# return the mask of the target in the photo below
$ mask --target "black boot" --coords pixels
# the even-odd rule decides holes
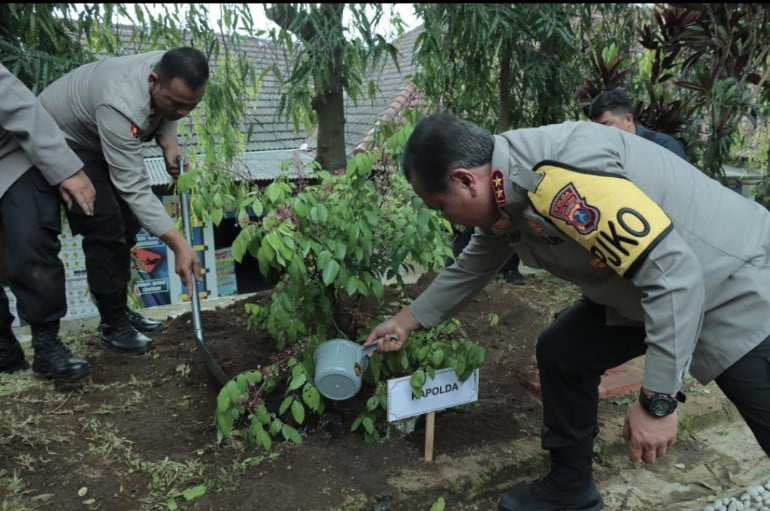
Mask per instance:
[[[503,494],[498,502],[498,511],[600,511],[604,503],[594,483],[592,472],[592,441],[586,441],[574,446],[554,448],[550,450],[551,471],[547,476],[528,484],[522,484]],[[544,438],[549,438],[547,432]]]
[[[151,332],[157,330],[162,326],[162,322],[143,317],[142,315],[135,311],[127,308],[126,311],[126,316],[134,328],[140,332]],[[105,326],[104,320],[101,320],[98,327],[100,334]]]
[[[124,354],[141,355],[153,348],[153,341],[149,338],[138,331],[131,323],[125,314],[112,322],[103,321],[99,326],[99,332],[101,340],[101,345],[106,348]]]
[[[13,331],[12,326],[14,318],[10,311],[8,300],[1,285],[0,287],[0,372],[5,372],[10,373],[29,368],[29,364],[25,360],[23,351]]]
[[[503,273],[503,278],[507,283],[515,285],[525,285],[526,281],[525,277],[516,269],[512,269],[514,270],[507,271]]]
[[[35,353],[32,367],[33,371],[53,379],[55,384],[65,384],[77,382],[90,374],[90,367],[87,361],[73,354],[61,341],[58,336],[59,326],[57,322],[53,324],[37,325],[31,325],[32,335],[32,344]]]
[[[550,475],[528,484],[520,485],[503,494],[498,502],[498,511],[601,511],[603,506],[603,502],[592,478],[588,486],[578,491],[566,491],[551,478]]]
[[[134,327],[136,329],[141,332],[151,332],[157,330],[162,326],[162,322],[150,319],[143,316],[137,312],[127,307],[127,315],[129,320]]]
[[[0,372],[11,373],[29,368],[29,364],[26,362],[23,350],[16,339],[14,337],[13,342],[10,342],[5,339],[0,339]]]

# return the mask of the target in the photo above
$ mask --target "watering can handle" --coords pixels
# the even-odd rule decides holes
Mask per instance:
[[[364,355],[368,355],[376,350],[378,345],[385,340],[384,336],[377,339],[370,345],[363,348],[362,353]],[[394,340],[396,341],[400,339],[396,334],[391,334],[387,336],[389,340]]]

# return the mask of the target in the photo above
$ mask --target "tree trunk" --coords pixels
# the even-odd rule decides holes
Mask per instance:
[[[345,146],[345,132],[344,101],[342,79],[341,51],[336,51],[335,56],[335,68],[332,74],[331,82],[320,87],[312,101],[312,106],[317,115],[318,123],[318,130],[316,160],[323,169],[333,171],[345,168],[347,160]]]
[[[511,67],[512,51],[510,43],[506,43],[501,53],[500,59],[499,86],[499,104],[497,132],[501,133],[512,128],[512,123],[510,107],[511,88],[510,84],[511,80]]]

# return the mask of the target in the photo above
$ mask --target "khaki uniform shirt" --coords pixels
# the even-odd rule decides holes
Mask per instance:
[[[644,325],[647,345],[644,386],[652,391],[673,393],[680,388],[687,369],[702,383],[708,383],[770,335],[770,214],[764,207],[724,187],[672,152],[641,137],[595,123],[579,121],[535,128],[514,130],[496,136],[492,164],[493,184],[503,218],[493,229],[477,228],[471,241],[453,265],[443,270],[409,308],[425,328],[448,318],[481,290],[515,249],[527,266],[541,268],[578,285],[590,299],[607,306],[607,324]],[[535,176],[529,191],[518,185]]]
[[[67,138],[83,149],[102,155],[108,166],[112,183],[122,199],[126,202],[143,227],[152,234],[159,236],[174,228],[174,222],[152,190],[142,155],[142,143],[150,140],[157,134],[176,135],[176,122],[163,119],[152,110],[148,76],[165,52],[156,51],[143,54],[109,58],[81,66],[49,85],[39,96],[43,104],[65,133]]]
[[[71,176],[83,167],[82,162],[67,145],[62,132],[31,91],[5,67],[0,64],[0,197],[2,197],[15,181],[34,165],[39,169],[48,183],[54,186]]]

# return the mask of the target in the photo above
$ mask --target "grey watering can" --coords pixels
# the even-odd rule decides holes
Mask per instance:
[[[361,386],[362,376],[368,365],[369,354],[376,350],[377,346],[384,338],[379,338],[371,345],[365,347],[358,343],[345,339],[334,339],[323,342],[316,349],[314,353],[315,369],[314,384],[321,394],[332,400],[346,400],[357,394]]]

